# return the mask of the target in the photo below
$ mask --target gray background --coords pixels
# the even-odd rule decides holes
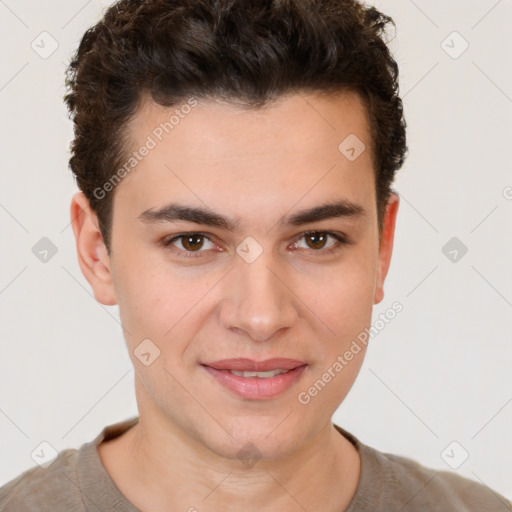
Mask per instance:
[[[375,318],[397,300],[403,304],[403,311],[374,338],[357,382],[333,420],[376,448],[411,457],[430,467],[454,470],[512,498],[512,376],[509,365],[512,360],[512,182],[510,142],[512,138],[512,75],[510,53],[512,46],[512,4],[510,0],[449,1],[384,0],[376,5],[395,19],[398,29],[392,46],[401,69],[401,88],[408,125],[410,155],[395,184],[401,199],[393,261],[387,281],[385,301],[375,308]],[[124,345],[116,308],[99,305],[79,269],[69,217],[69,201],[76,188],[67,164],[72,128],[62,101],[65,64],[84,31],[97,20],[107,2],[66,0],[39,2],[0,0],[1,66],[0,70],[1,146],[0,227],[2,236],[0,278],[1,343],[0,372],[0,485],[35,464],[30,455],[45,440],[58,451],[90,441],[106,425],[136,415],[132,367]],[[44,262],[34,254],[46,236],[58,251]],[[455,245],[441,250],[455,236]]]

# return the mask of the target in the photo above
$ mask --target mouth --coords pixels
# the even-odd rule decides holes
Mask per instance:
[[[276,358],[258,362],[253,360],[237,358],[239,359],[229,359],[202,364],[203,368],[213,377],[215,381],[236,395],[243,398],[257,400],[273,398],[285,392],[298,381],[308,365],[302,361],[292,359]]]
[[[279,370],[287,371],[292,370],[298,367],[307,364],[303,361],[286,358],[273,358],[261,361],[257,361],[245,358],[232,358],[203,363],[205,365],[220,370],[226,370],[242,372],[265,372]]]
[[[231,374],[246,378],[255,377],[263,379],[271,378],[284,373],[287,373],[292,370],[278,369],[274,369],[276,370],[271,370],[263,372],[249,371],[242,371],[228,370]]]

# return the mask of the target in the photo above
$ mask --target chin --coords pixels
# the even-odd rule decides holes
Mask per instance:
[[[284,424],[287,420],[280,424],[283,418],[269,417],[261,418],[261,423],[253,417],[248,417],[244,420],[237,418],[235,422],[219,421],[231,435],[220,429],[220,438],[208,439],[203,437],[203,441],[212,452],[224,458],[232,460],[239,460],[244,468],[254,467],[258,461],[268,461],[280,459],[294,452],[300,444],[301,438],[306,435],[302,431],[298,436],[291,423],[285,428]]]

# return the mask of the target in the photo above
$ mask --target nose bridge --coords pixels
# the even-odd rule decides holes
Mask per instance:
[[[253,261],[249,263],[241,257],[236,261],[235,266],[229,277],[232,285],[228,287],[228,295],[225,299],[221,317],[224,327],[244,330],[252,339],[263,341],[273,337],[275,333],[285,327],[290,327],[297,317],[293,299],[293,294],[285,284],[287,279],[283,269],[285,265],[280,265],[270,251],[264,251]]]

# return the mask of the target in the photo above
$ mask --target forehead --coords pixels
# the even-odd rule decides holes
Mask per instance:
[[[291,151],[296,152],[305,148],[305,142],[315,153],[320,149],[338,148],[336,143],[351,133],[369,143],[369,126],[366,106],[358,93],[347,91],[335,94],[303,93],[285,95],[259,108],[250,108],[213,98],[208,99],[184,98],[171,107],[166,107],[156,103],[147,94],[143,96],[139,107],[129,126],[130,139],[134,147],[144,143],[148,135],[158,143],[173,145],[173,140],[179,139],[180,153],[189,155],[192,148],[196,157],[213,153],[224,154],[227,149],[231,155],[246,155],[248,151],[255,152]],[[196,151],[199,144],[202,150],[198,155]]]
[[[145,209],[159,206],[177,197],[188,204],[209,205],[217,210],[229,207],[234,219],[238,211],[257,216],[279,204],[291,206],[303,197],[310,202],[347,198],[352,201],[371,203],[374,199],[374,177],[369,124],[365,105],[356,93],[345,92],[334,95],[296,94],[282,97],[260,109],[249,109],[215,100],[187,98],[171,107],[163,107],[146,97],[129,126],[128,132],[132,150],[139,154],[136,164],[117,187],[114,197],[117,210],[121,202],[133,208],[135,216]]]

